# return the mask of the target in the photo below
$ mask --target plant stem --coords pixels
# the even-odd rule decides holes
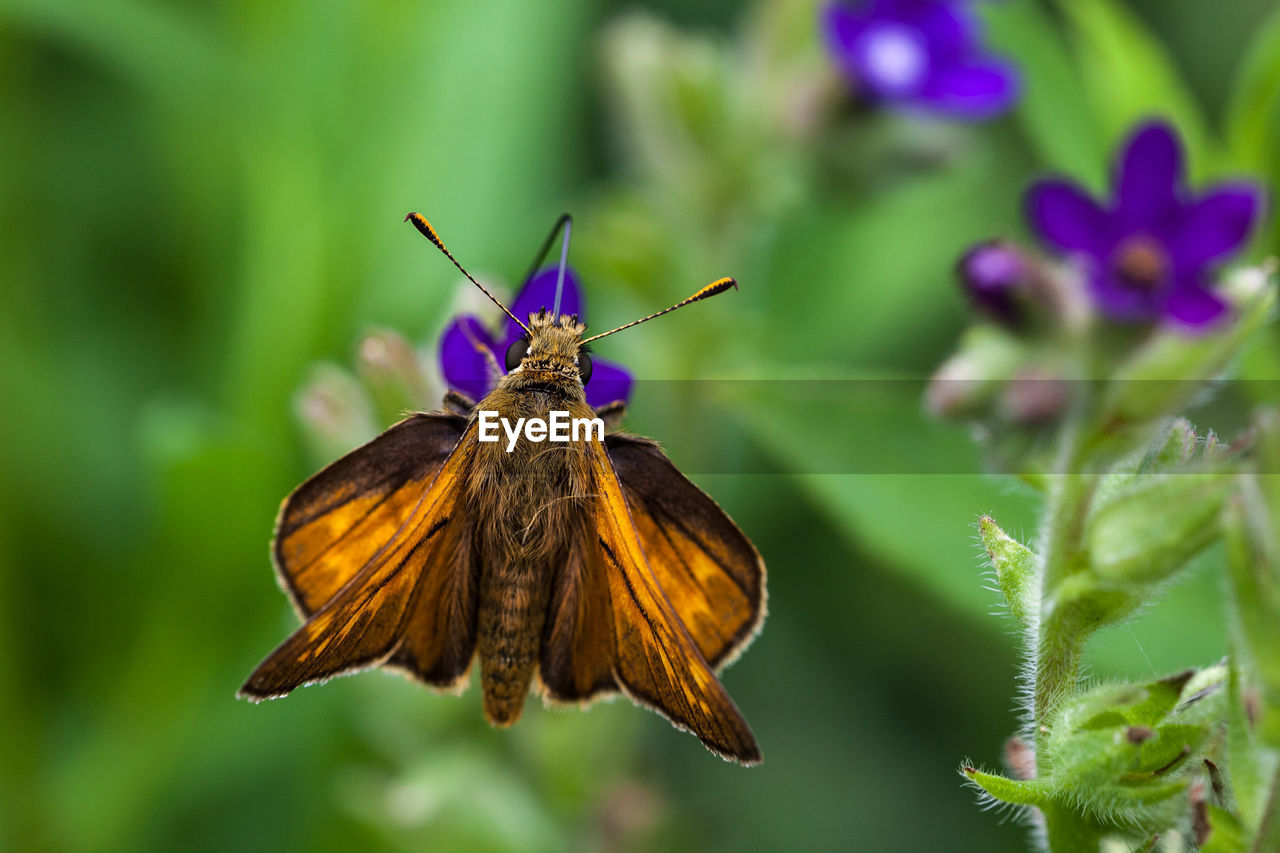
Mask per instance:
[[[1041,552],[1040,581],[1040,617],[1035,653],[1034,715],[1038,742],[1047,728],[1051,727],[1053,714],[1062,698],[1071,692],[1077,677],[1084,638],[1074,620],[1069,619],[1070,602],[1063,599],[1064,583],[1083,567],[1083,526],[1096,488],[1097,478],[1080,470],[1082,466],[1076,451],[1077,431],[1069,422],[1064,428],[1061,449],[1046,506],[1046,524]]]
[[[1074,609],[1068,593],[1071,577],[1082,568],[1084,522],[1094,494],[1097,478],[1082,471],[1083,465],[1079,451],[1079,418],[1071,418],[1063,427],[1060,448],[1046,503],[1046,516],[1039,569],[1040,607],[1034,642],[1033,724],[1039,775],[1049,774],[1049,750],[1043,748],[1060,702],[1071,694],[1076,686],[1085,634],[1070,611]],[[1056,853],[1098,850],[1099,834],[1078,815],[1056,806],[1042,809],[1048,848]]]
[[[1046,822],[1046,836],[1047,848],[1054,853],[1097,853],[1101,841],[1102,835],[1095,826],[1073,813],[1058,806],[1053,806],[1041,809]]]

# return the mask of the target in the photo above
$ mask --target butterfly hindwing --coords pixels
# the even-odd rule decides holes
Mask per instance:
[[[471,527],[465,518],[454,515],[440,533],[440,537],[422,574],[404,623],[402,643],[387,661],[387,665],[401,670],[417,680],[445,690],[460,689],[464,685],[476,647],[478,592],[480,565],[473,557]]]
[[[613,617],[609,589],[602,564],[596,555],[598,548],[593,534],[579,537],[571,546],[566,564],[555,576],[542,647],[539,676],[549,699],[558,702],[586,703],[603,694],[616,692],[618,688],[613,675],[614,658]]]
[[[300,494],[327,472],[348,462],[352,483],[365,485],[377,499],[350,487],[314,488],[325,499],[303,500],[291,515],[295,497],[289,498],[282,513],[281,536],[289,537],[295,519],[302,519],[295,529],[313,531],[306,546],[285,552],[281,572],[323,559],[347,566],[347,580],[250,675],[240,693],[256,700],[284,695],[297,687],[386,661],[438,686],[451,686],[465,673],[475,647],[475,599],[468,529],[459,512],[461,485],[475,445],[464,438],[439,466],[420,455],[418,467],[401,471],[394,476],[361,480],[357,473],[371,461],[352,457],[393,447],[412,453],[410,424],[427,428],[439,425],[434,416],[414,416],[329,468],[299,489]],[[396,524],[375,543],[368,538],[382,532],[394,520]],[[301,553],[313,562],[291,563]],[[398,430],[399,434],[379,447],[379,442]],[[313,594],[318,585],[304,586],[305,594]],[[421,475],[425,468],[435,468],[428,478]]]

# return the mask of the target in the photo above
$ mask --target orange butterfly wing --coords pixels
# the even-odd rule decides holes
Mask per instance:
[[[618,691],[618,685],[614,677],[615,646],[613,629],[614,615],[605,567],[599,555],[599,547],[593,532],[572,543],[566,564],[555,577],[544,635],[538,674],[546,697],[554,702],[588,704],[600,695]],[[588,518],[587,527],[592,528],[595,519]]]
[[[308,620],[254,671],[241,689],[242,696],[260,700],[284,695],[297,687],[384,662],[404,669],[430,683],[449,688],[465,676],[475,647],[475,569],[470,558],[470,529],[458,511],[460,488],[474,450],[474,435],[464,436],[441,462],[437,451],[448,429],[457,430],[457,418],[416,414],[313,477],[285,501],[275,543],[278,570]]]
[[[764,620],[766,603],[764,562],[756,548],[713,500],[681,474],[652,440],[624,434],[612,434],[606,438],[606,447],[620,483],[648,563],[670,603],[708,663],[717,670],[731,662],[751,642]]]
[[[759,763],[761,754],[750,729],[679,617],[648,561],[621,486],[604,447],[588,442],[596,495],[587,540],[579,543],[557,581],[543,649],[540,676],[550,698],[557,700],[585,700],[609,689],[621,689],[636,701],[662,714],[678,727],[691,731],[712,751],[724,757],[747,764]]]
[[[272,555],[279,579],[303,618],[312,615],[335,596],[400,529],[457,444],[466,422],[460,417],[435,414],[415,414],[395,424],[372,441],[337,460],[301,484],[282,502],[272,543]]]

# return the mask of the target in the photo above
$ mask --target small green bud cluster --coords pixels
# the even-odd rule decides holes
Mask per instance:
[[[1215,721],[1226,707],[1227,666],[1219,665],[1197,672],[1189,671],[1147,683],[1100,685],[1062,704],[1055,728],[1041,742],[1038,757],[1039,774],[1032,779],[1015,779],[965,766],[962,773],[985,794],[997,801],[1083,815],[1092,829],[1100,835],[1107,826],[1123,826],[1139,835],[1156,832],[1178,820],[1190,784],[1199,768],[1191,757],[1201,753],[1215,735]]]

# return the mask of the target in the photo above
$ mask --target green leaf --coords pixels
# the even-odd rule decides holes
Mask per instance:
[[[1162,46],[1130,9],[1113,0],[1060,0],[1058,6],[1073,25],[1076,56],[1085,87],[1106,138],[1113,144],[1126,134],[1135,123],[1147,117],[1164,116],[1177,126],[1188,150],[1192,175],[1203,169],[1211,159],[1210,140],[1203,114],[1176,70],[1176,65]]]
[[[977,617],[990,610],[990,597],[974,579],[974,534],[972,523],[976,508],[1001,517],[1013,529],[1030,528],[1031,518],[1025,495],[1010,494],[1009,482],[982,474],[978,455],[962,429],[932,421],[920,410],[919,383],[883,381],[829,382],[727,383],[725,392],[755,439],[779,461],[814,502],[857,547],[868,549],[946,601]]]
[[[1280,116],[1280,9],[1277,9],[1259,30],[1246,50],[1227,107],[1225,122],[1226,139],[1232,158],[1232,165],[1241,169],[1265,173],[1276,158],[1275,145],[1277,120]]]
[[[1017,66],[1023,78],[1023,89],[1016,116],[1045,164],[1053,170],[1071,175],[1098,191],[1105,185],[1108,144],[1084,90],[1060,29],[1037,2],[1019,2],[978,4],[990,32],[990,40],[995,52],[1012,60]]]
[[[888,191],[813,205],[781,224],[767,278],[753,291],[770,317],[792,316],[799,298],[814,309],[807,313],[802,333],[792,324],[770,324],[760,344],[776,361],[810,363],[824,356],[845,364],[901,364],[920,357],[920,343],[934,334],[951,338],[962,309],[951,271],[956,259],[976,241],[1009,232],[1018,220],[1017,197],[1023,177],[1008,168],[1011,150],[968,149],[945,173],[914,177]]]
[[[934,372],[925,395],[925,406],[936,416],[958,420],[967,418],[980,419],[990,414],[998,401],[1000,393],[1019,370],[1025,367],[1029,357],[1026,344],[994,325],[978,324],[966,330],[955,353]]]
[[[988,795],[1001,802],[1018,805],[1031,805],[1036,806],[1048,803],[1052,799],[1044,785],[1035,781],[1023,781],[1013,780],[1001,775],[984,772],[967,765],[962,768],[962,773],[972,782]]]
[[[1093,730],[1120,725],[1153,727],[1160,723],[1174,708],[1185,686],[1195,673],[1191,670],[1139,686],[1109,686],[1100,689],[1083,701],[1092,702],[1101,701],[1111,706],[1096,714],[1080,725],[1082,730]]]
[[[1207,817],[1209,829],[1209,835],[1200,847],[1201,853],[1243,853],[1249,848],[1246,830],[1235,815],[1218,806],[1210,804],[1207,807]]]

